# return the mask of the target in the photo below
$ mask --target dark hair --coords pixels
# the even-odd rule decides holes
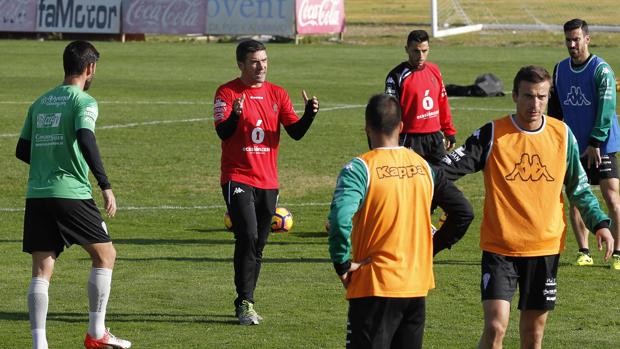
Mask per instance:
[[[392,96],[385,94],[378,94],[371,97],[366,107],[365,116],[366,124],[372,129],[387,135],[389,135],[398,127],[401,120],[401,110],[399,102]]]
[[[544,67],[530,65],[521,68],[516,75],[514,79],[513,86],[513,92],[518,94],[518,89],[521,81],[525,81],[533,83],[538,83],[546,81],[551,81],[551,77],[548,71]]]
[[[241,62],[245,61],[248,53],[252,53],[260,51],[265,51],[266,49],[265,45],[259,41],[253,40],[244,40],[237,45],[236,52],[236,56],[237,62]]]
[[[414,30],[409,33],[407,40],[407,46],[409,46],[412,42],[421,43],[427,41],[429,41],[429,37],[428,33],[424,30]]]
[[[565,33],[569,32],[576,29],[580,29],[581,28],[584,35],[588,35],[589,33],[587,21],[576,18],[568,21],[564,24],[563,28]]]
[[[86,41],[74,41],[67,45],[63,54],[63,64],[65,76],[78,75],[82,74],[89,64],[97,62],[100,56],[99,52],[95,48],[92,44]]]

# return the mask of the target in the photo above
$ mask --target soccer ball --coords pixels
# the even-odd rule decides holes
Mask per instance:
[[[293,226],[293,217],[289,210],[283,207],[277,207],[275,213],[272,218],[271,229],[272,232],[289,232]]]
[[[232,221],[229,213],[227,210],[224,215],[224,225],[226,229],[226,230],[230,231],[234,230],[233,229]]]

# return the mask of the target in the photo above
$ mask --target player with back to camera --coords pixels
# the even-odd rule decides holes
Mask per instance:
[[[474,132],[463,145],[445,156],[442,163],[445,175],[453,181],[467,174],[483,171],[485,194],[483,216],[480,230],[480,245],[482,252],[480,289],[484,316],[484,327],[478,348],[501,348],[508,324],[512,298],[518,285],[520,294],[518,308],[521,312],[519,325],[521,348],[541,348],[548,313],[555,307],[557,293],[556,280],[560,253],[564,249],[566,229],[564,210],[563,186],[569,201],[579,209],[589,229],[595,233],[599,249],[606,243],[605,259],[611,257],[614,240],[609,230],[610,220],[600,209],[598,201],[591,191],[581,164],[576,140],[568,126],[562,122],[543,114],[547,106],[551,77],[543,67],[529,66],[520,69],[514,78],[512,98],[516,105],[516,113],[490,122]]]
[[[599,57],[589,52],[590,37],[587,22],[580,19],[573,19],[564,23],[565,44],[568,50],[569,56],[554,67],[553,80],[553,87],[549,104],[549,115],[563,120],[571,129],[577,140],[582,164],[585,169],[590,184],[599,185],[613,223],[611,229],[615,244],[611,267],[614,270],[620,270],[620,224],[620,196],[619,192],[620,184],[616,155],[620,148],[620,132],[616,112],[616,84],[614,73],[609,64]],[[589,252],[588,230],[576,207],[571,205],[569,212],[573,229],[579,248],[575,264],[582,267],[595,264]]]
[[[433,165],[437,165],[446,153],[446,149],[451,150],[456,144],[456,130],[453,124],[451,112],[441,73],[437,65],[427,61],[430,50],[428,33],[423,30],[414,30],[409,33],[405,49],[408,56],[408,60],[400,64],[390,71],[386,78],[385,93],[395,97],[400,103],[402,110],[403,129],[400,134],[400,145],[411,148]]]
[[[254,294],[262,263],[263,251],[269,234],[271,221],[277,204],[279,183],[276,165],[280,138],[280,124],[292,138],[298,140],[302,138],[311,125],[319,109],[319,103],[316,97],[308,98],[305,91],[302,92],[305,107],[303,116],[299,118],[294,111],[289,95],[284,89],[266,81],[268,62],[266,47],[260,42],[253,40],[246,40],[238,44],[236,51],[237,66],[240,70],[240,77],[221,85],[216,91],[214,105],[214,117],[216,131],[221,140],[221,184],[223,194],[232,223],[235,237],[234,260],[234,279],[237,296],[234,302],[236,314],[241,325],[257,325],[262,318],[254,310]]]
[[[32,277],[28,292],[28,304],[34,349],[47,349],[46,322],[49,300],[48,291],[56,260],[65,248],[78,243],[90,254],[92,265],[87,287],[89,302],[89,324],[84,343],[86,349],[105,348],[130,348],[131,342],[114,337],[105,326],[105,318],[116,254],[105,224],[92,197],[92,189],[88,177],[89,168],[95,177],[102,192],[105,210],[109,217],[114,217],[116,212],[116,201],[102,163],[94,134],[98,113],[97,102],[87,93],[95,74],[99,53],[92,44],[84,41],[75,41],[66,46],[63,56],[64,82],[41,96],[30,107],[16,149],[16,157],[30,165],[24,222],[23,251],[32,254]]]
[[[425,321],[425,301],[428,291],[434,287],[433,256],[443,249],[449,248],[464,235],[473,218],[472,207],[459,190],[438,171],[433,170],[427,161],[411,150],[399,145],[399,133],[403,127],[399,103],[394,97],[384,94],[372,96],[368,103],[365,116],[366,124],[365,130],[370,141],[371,150],[346,164],[339,175],[329,214],[329,251],[337,274],[345,287],[349,306],[346,348],[421,348]],[[438,204],[447,214],[447,220],[433,236],[430,213],[430,207]]]

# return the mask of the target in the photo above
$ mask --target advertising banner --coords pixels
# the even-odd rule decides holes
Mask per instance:
[[[204,33],[206,26],[206,0],[123,0],[123,32],[128,33],[150,33],[173,34],[191,34]]]
[[[216,35],[226,35],[261,34],[270,35],[293,36],[295,33],[294,13],[295,9],[295,0],[207,0],[207,14],[206,33]]]
[[[15,32],[35,32],[36,10],[36,0],[0,0],[0,31]]]
[[[109,33],[111,34],[120,33],[121,13],[121,0],[109,0],[105,1],[91,0],[37,0],[36,11],[37,11],[36,26],[36,31],[43,32],[88,33]]]
[[[345,26],[344,5],[344,0],[296,0],[296,25],[297,33],[302,34],[340,33],[344,31]]]

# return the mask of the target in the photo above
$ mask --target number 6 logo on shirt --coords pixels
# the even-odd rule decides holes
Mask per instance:
[[[430,110],[433,108],[434,104],[433,98],[429,96],[430,90],[426,90],[425,92],[425,96],[422,101],[423,108],[428,111],[429,110]]]
[[[263,142],[265,135],[264,129],[260,128],[260,127],[262,123],[262,120],[258,120],[256,124],[256,127],[252,130],[251,137],[252,141],[256,144],[259,144]]]

